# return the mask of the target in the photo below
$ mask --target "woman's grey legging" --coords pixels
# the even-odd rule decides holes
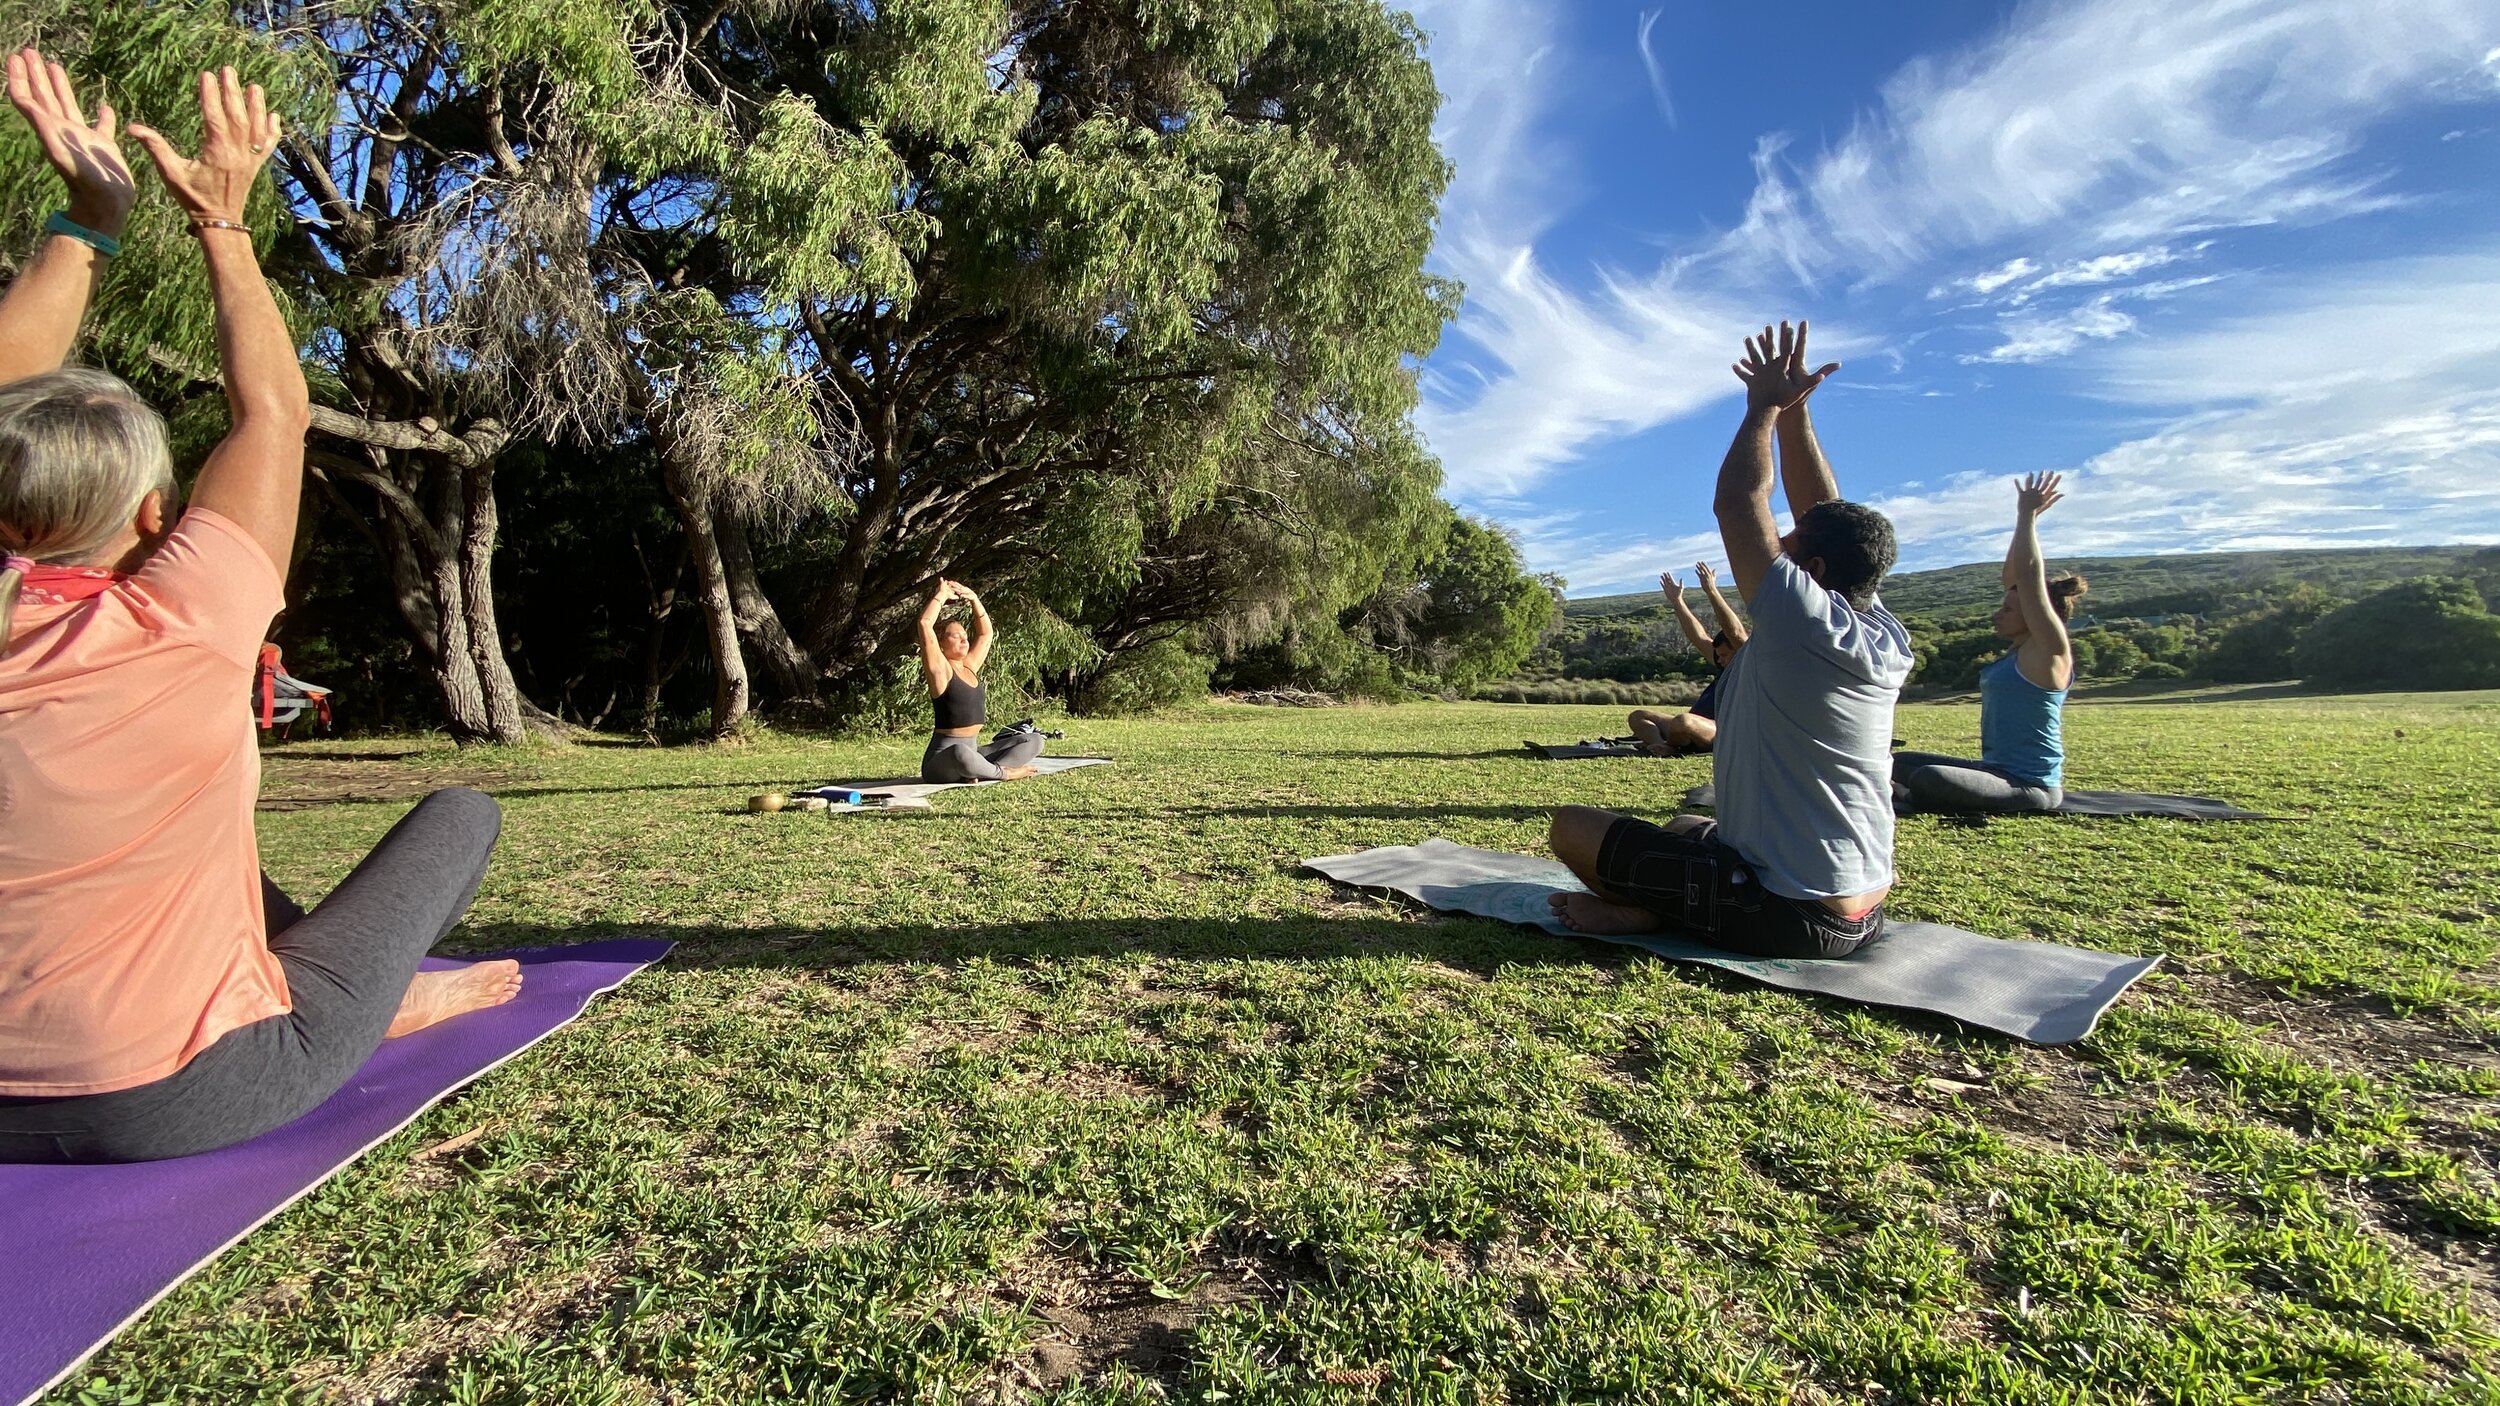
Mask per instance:
[[[983,746],[976,735],[952,736],[934,733],[922,760],[921,775],[924,781],[943,783],[1003,780],[1003,769],[1029,765],[1042,754],[1045,739],[1038,732],[1008,733]]]
[[[379,1046],[424,955],[466,912],[483,878],[501,826],[495,801],[466,788],[438,792],[422,800],[309,915],[263,877],[268,946],[284,969],[292,1010],[228,1032],[169,1077],[129,1089],[59,1098],[0,1098],[0,1163],[136,1162],[186,1156],[244,1141],[302,1115],[336,1092]]]
[[[1893,755],[1893,793],[1896,808],[1933,813],[2028,813],[2055,810],[2062,802],[2062,789],[2018,778],[1983,762],[1929,753],[1903,751]]]

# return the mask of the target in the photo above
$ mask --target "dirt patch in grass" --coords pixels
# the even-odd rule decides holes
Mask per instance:
[[[1237,1303],[1281,1300],[1286,1270],[1250,1261],[1220,1261],[1176,1298],[1132,1276],[1106,1272],[1062,1252],[1046,1251],[1016,1263],[993,1292],[1035,1316],[1041,1321],[1027,1349],[1002,1365],[1003,1374],[1025,1388],[1044,1391],[1095,1378],[1121,1367],[1150,1378],[1177,1379],[1189,1358],[1191,1331],[1202,1316]]]
[[[2176,976],[2176,981],[2201,1004],[2263,1030],[2268,1040],[2324,1068],[2393,1080],[2417,1064],[2500,1066],[2500,1038],[2450,1025],[2399,1014],[2387,1000],[2372,996],[2311,994],[2294,997],[2250,977],[2225,972]]]
[[[508,771],[486,767],[445,765],[414,760],[424,753],[293,753],[274,751],[265,753],[258,810],[284,812],[332,805],[409,802],[446,787],[471,786],[486,789],[510,779]]]

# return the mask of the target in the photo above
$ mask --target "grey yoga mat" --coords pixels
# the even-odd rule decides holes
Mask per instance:
[[[1662,933],[1602,939],[1641,948],[1670,960],[1708,965],[1774,986],[1872,1005],[1924,1010],[2040,1045],[2065,1044],[2084,1038],[2119,995],[2160,961],[2036,942],[1995,939],[1936,924],[1892,920],[1881,939],[1846,958],[1825,960],[1752,958]],[[1344,884],[1397,891],[1435,910],[1478,915],[1576,938],[1549,910],[1548,895],[1584,888],[1565,866],[1551,859],[1475,849],[1434,837],[1417,846],[1385,847],[1306,861],[1306,867]]]
[[[869,796],[903,799],[920,799],[943,791],[967,787],[1006,784],[997,782],[930,783],[914,778],[896,778],[887,780],[829,783],[823,786],[793,793],[797,795],[823,796],[829,799],[846,792]],[[1108,764],[1114,759],[1099,757],[1052,757],[1044,756],[1031,763],[1039,775],[1052,775],[1085,767]]]
[[[1591,740],[1583,739],[1575,743],[1544,744],[1532,741],[1523,741],[1523,748],[1533,755],[1550,760],[1560,760],[1602,757],[1637,757],[1646,755],[1635,744],[1612,739]]]
[[[2066,790],[2059,808],[2045,812],[1936,812],[1905,810],[1901,814],[1979,815],[1988,818],[2013,818],[2039,814],[2108,817],[2155,817],[2233,821],[2268,820],[2276,817],[2244,810],[2211,798],[2183,795],[2085,790]],[[1715,808],[1715,789],[1707,783],[1685,791],[1682,801],[1686,808]]]

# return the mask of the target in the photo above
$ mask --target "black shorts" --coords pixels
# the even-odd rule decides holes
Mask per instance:
[[[1855,919],[1845,918],[1815,901],[1788,898],[1765,890],[1749,862],[1718,838],[1715,820],[1679,834],[1635,817],[1618,817],[1603,839],[1597,859],[1597,877],[1610,893],[1659,915],[1677,934],[1748,956],[1833,959],[1851,954],[1880,935],[1883,923],[1882,905]]]

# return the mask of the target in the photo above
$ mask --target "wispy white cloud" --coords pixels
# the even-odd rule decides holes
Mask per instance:
[[[2136,318],[2116,308],[2112,297],[2106,295],[2055,314],[2018,316],[2007,320],[2002,329],[2007,340],[1986,352],[1959,358],[1965,363],[2018,364],[2035,363],[2066,355],[2088,340],[2108,340],[2135,330]]]
[[[1758,318],[1763,305],[1793,299],[1790,281],[1899,276],[1923,258],[2030,232],[2049,241],[2134,249],[2210,225],[2328,216],[2385,202],[2370,176],[2337,173],[2367,119],[2415,97],[2429,77],[2453,72],[2500,38],[2500,8],[2482,0],[2404,0],[2368,5],[2282,0],[2094,0],[2028,7],[2002,35],[1958,57],[1912,63],[1886,84],[1882,103],[1830,150],[1794,167],[1781,134],[1766,134],[1754,155],[1758,182],[1743,225],[1717,246],[1682,256],[1653,277],[1615,276],[1585,294],[1540,266],[1534,246],[1558,208],[1556,164],[1528,141],[1554,104],[1553,74],[1531,72],[1556,45],[1556,18],[1547,8],[1471,0],[1425,0],[1417,8],[1446,98],[1438,136],[1459,159],[1439,256],[1472,290],[1457,331],[1499,364],[1503,375],[1481,392],[1445,379],[1425,426],[1461,495],[1487,484],[1516,489],[1566,463],[1593,442],[1644,429],[1718,398],[1673,391],[1671,377],[1606,365],[1590,380],[1593,357],[1666,356],[1657,370],[1678,375],[1697,364],[1639,332],[1722,332]],[[1491,433],[1491,413],[1471,413],[1470,395],[1490,411],[1504,401],[1543,409],[1519,432]],[[2077,253],[2060,271],[2074,280],[2094,276],[2091,260],[2142,257]],[[2018,279],[2035,271],[2028,256],[1993,276]]]
[[[1636,33],[1636,44],[1644,65],[1655,103],[1662,117],[1670,128],[1676,127],[1676,114],[1663,63],[1653,47],[1653,30],[1664,13],[1663,9],[1644,11],[1639,18]]]
[[[2407,198],[2387,172],[2363,160],[2362,137],[2382,115],[2434,101],[2488,101],[2500,75],[2500,7],[2487,0],[2033,0],[1990,40],[1903,68],[1882,89],[1881,101],[1830,147],[1802,153],[1784,132],[1764,132],[1754,149],[1755,187],[1741,222],[1720,239],[1670,255],[1654,272],[1555,269],[1538,249],[1582,177],[1539,138],[1575,75],[1552,8],[1488,0],[1419,0],[1446,103],[1437,135],[1459,163],[1435,260],[1469,286],[1467,307],[1427,378],[1419,424],[1464,506],[1526,495],[1597,446],[1688,415],[1735,393],[1724,362],[1765,308],[1796,305],[1800,288],[1910,284],[1998,309],[2000,336],[1971,362],[2079,361],[2171,347],[2180,318],[2163,319],[2161,342],[2145,337],[2140,306],[2231,273],[2214,241],[2238,226],[2321,222],[2385,210]],[[2176,541],[2191,528],[2254,539],[2262,513],[2200,519],[2176,508],[2256,449],[2346,483],[2291,436],[2294,421],[2185,399],[2174,429],[2124,444],[2085,468],[2121,480],[2128,465],[2176,487],[2129,541]],[[1529,558],[1585,587],[1639,579],[1663,563],[1626,564],[1673,541],[1626,541],[1598,523],[1571,523],[1535,535]],[[2346,450],[2372,442],[2364,421],[2403,410],[2357,392],[2302,424]],[[2480,454],[2485,416],[2470,399],[2445,404],[2440,430],[2407,429],[2405,443]],[[1952,485],[1899,500],[1938,552],[1967,549],[1969,520],[1920,519],[1924,503],[1969,511]],[[1909,339],[1824,326],[1834,355],[1907,347]],[[1650,12],[1635,33],[1662,112],[1668,110]],[[2328,329],[2316,352],[2322,377],[2355,349]],[[2369,516],[2329,494],[2314,505],[2323,524]],[[2213,265],[2193,277],[2139,281],[2190,259]],[[2103,369],[2115,396],[2128,370],[2114,359]],[[2060,509],[2071,526],[2096,515]]]
[[[1778,257],[1816,272],[1891,278],[1936,255],[2035,231],[2058,231],[2085,247],[2147,243],[2203,229],[2333,217],[2386,204],[2377,173],[2340,171],[2369,122],[2469,69],[2469,56],[2500,36],[2500,9],[2483,0],[2389,0],[2370,4],[2282,0],[2094,0],[2026,6],[1998,39],[1958,55],[1912,62],[1885,84],[1882,103],[1835,145],[1798,169],[1769,165],[1747,222],[1731,238],[1741,248],[1773,236],[1771,216],[1804,222],[1776,233]]]
[[[2068,497],[2041,526],[2052,556],[2500,541],[2500,323],[2483,311],[2500,305],[2500,239],[2476,250],[2252,279],[2242,312],[2161,339],[2127,338],[2084,352],[2073,365],[2091,391],[2168,421],[2068,467]],[[2002,554],[2012,519],[2014,473],[1977,470],[1875,498],[1895,523],[1905,571],[1992,558]],[[1539,568],[1562,571],[1580,592],[1637,589],[1660,568],[1714,549],[1705,538],[1616,537],[1589,526],[1574,553],[1576,519],[1554,518],[1537,534]]]
[[[2068,498],[2042,526],[2052,551],[2066,555],[2163,550],[2239,550],[2301,545],[2500,541],[2500,326],[2482,311],[2500,305],[2500,243],[2478,250],[2265,280],[2237,315],[2164,339],[2128,339],[2078,362],[2090,385],[2106,397],[2180,418],[2073,466]],[[1877,504],[1895,519],[1909,567],[1987,558],[2002,550],[2013,502],[2010,474],[1965,474],[1929,491],[1895,495]]]

